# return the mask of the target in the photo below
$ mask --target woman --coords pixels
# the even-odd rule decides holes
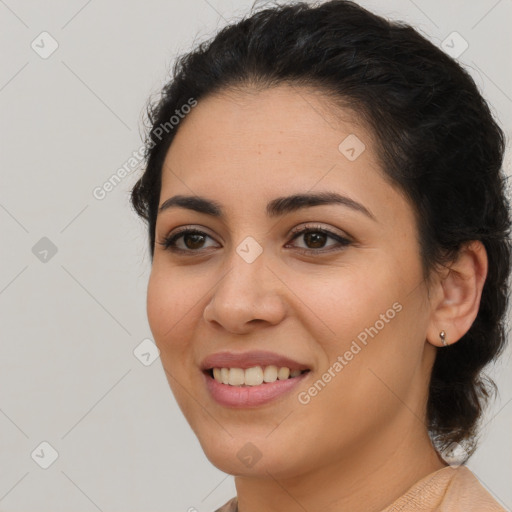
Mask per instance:
[[[235,477],[237,495],[218,511],[453,511],[504,511],[464,464],[476,447],[476,426],[490,391],[482,378],[482,368],[499,355],[505,344],[504,326],[510,267],[510,216],[501,169],[505,139],[470,76],[453,60],[407,25],[389,22],[348,1],[336,0],[313,7],[303,3],[266,9],[223,29],[216,37],[180,59],[159,100],[149,110],[151,125],[146,142],[146,170],[131,192],[134,208],[148,223],[152,266],[147,299],[148,320],[173,394],[211,463]]]

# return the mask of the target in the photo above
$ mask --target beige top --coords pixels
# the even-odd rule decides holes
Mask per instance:
[[[470,470],[465,466],[454,467],[448,466],[428,475],[416,483],[403,495],[380,512],[506,512],[483,486]],[[237,497],[234,497],[214,512],[238,512]]]

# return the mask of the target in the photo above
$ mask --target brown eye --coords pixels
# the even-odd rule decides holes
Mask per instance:
[[[319,255],[326,253],[340,250],[352,243],[350,240],[326,229],[321,227],[309,227],[293,233],[292,241],[302,237],[306,247],[294,246],[299,252],[310,255],[314,254]],[[202,253],[207,249],[213,247],[205,245],[208,239],[213,240],[213,238],[206,233],[196,229],[187,228],[168,236],[158,243],[164,247],[164,249],[177,253],[193,255]],[[327,245],[329,239],[335,242]]]
[[[167,236],[163,241],[158,243],[161,245],[167,250],[186,253],[186,252],[195,253],[200,252],[205,247],[204,245],[207,239],[212,239],[208,234],[196,229],[183,229],[177,233]]]
[[[305,254],[320,254],[340,250],[352,243],[350,240],[326,229],[322,227],[312,226],[294,232],[292,240],[300,239],[302,237],[305,247],[295,246],[299,251]],[[329,239],[333,240],[335,243],[325,246]]]
[[[323,247],[327,241],[328,237],[325,233],[317,232],[309,232],[303,235],[304,239],[309,248],[314,248],[319,249]]]
[[[202,235],[194,233],[188,233],[190,234],[184,233],[186,234],[182,235],[185,246],[189,249],[199,249],[204,242],[205,237]]]

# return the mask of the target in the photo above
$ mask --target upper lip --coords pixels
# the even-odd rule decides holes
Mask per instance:
[[[256,366],[264,366],[274,365],[278,367],[287,367],[291,370],[297,369],[302,370],[306,370],[310,369],[307,365],[294,360],[286,356],[267,351],[258,350],[256,351],[249,351],[241,353],[237,353],[225,351],[212,354],[203,359],[200,365],[202,370],[209,370],[213,368],[240,368],[245,369]]]

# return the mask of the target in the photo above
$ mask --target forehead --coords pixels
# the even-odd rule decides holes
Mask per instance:
[[[166,157],[162,171],[162,188],[160,205],[171,194],[194,194],[210,197],[226,204],[244,202],[248,209],[254,202],[265,202],[283,193],[296,193],[314,190],[331,190],[346,194],[361,202],[396,202],[397,192],[386,181],[376,155],[373,135],[361,123],[354,112],[334,107],[327,97],[315,90],[284,85],[264,90],[230,91],[209,96],[199,102],[181,123]]]

